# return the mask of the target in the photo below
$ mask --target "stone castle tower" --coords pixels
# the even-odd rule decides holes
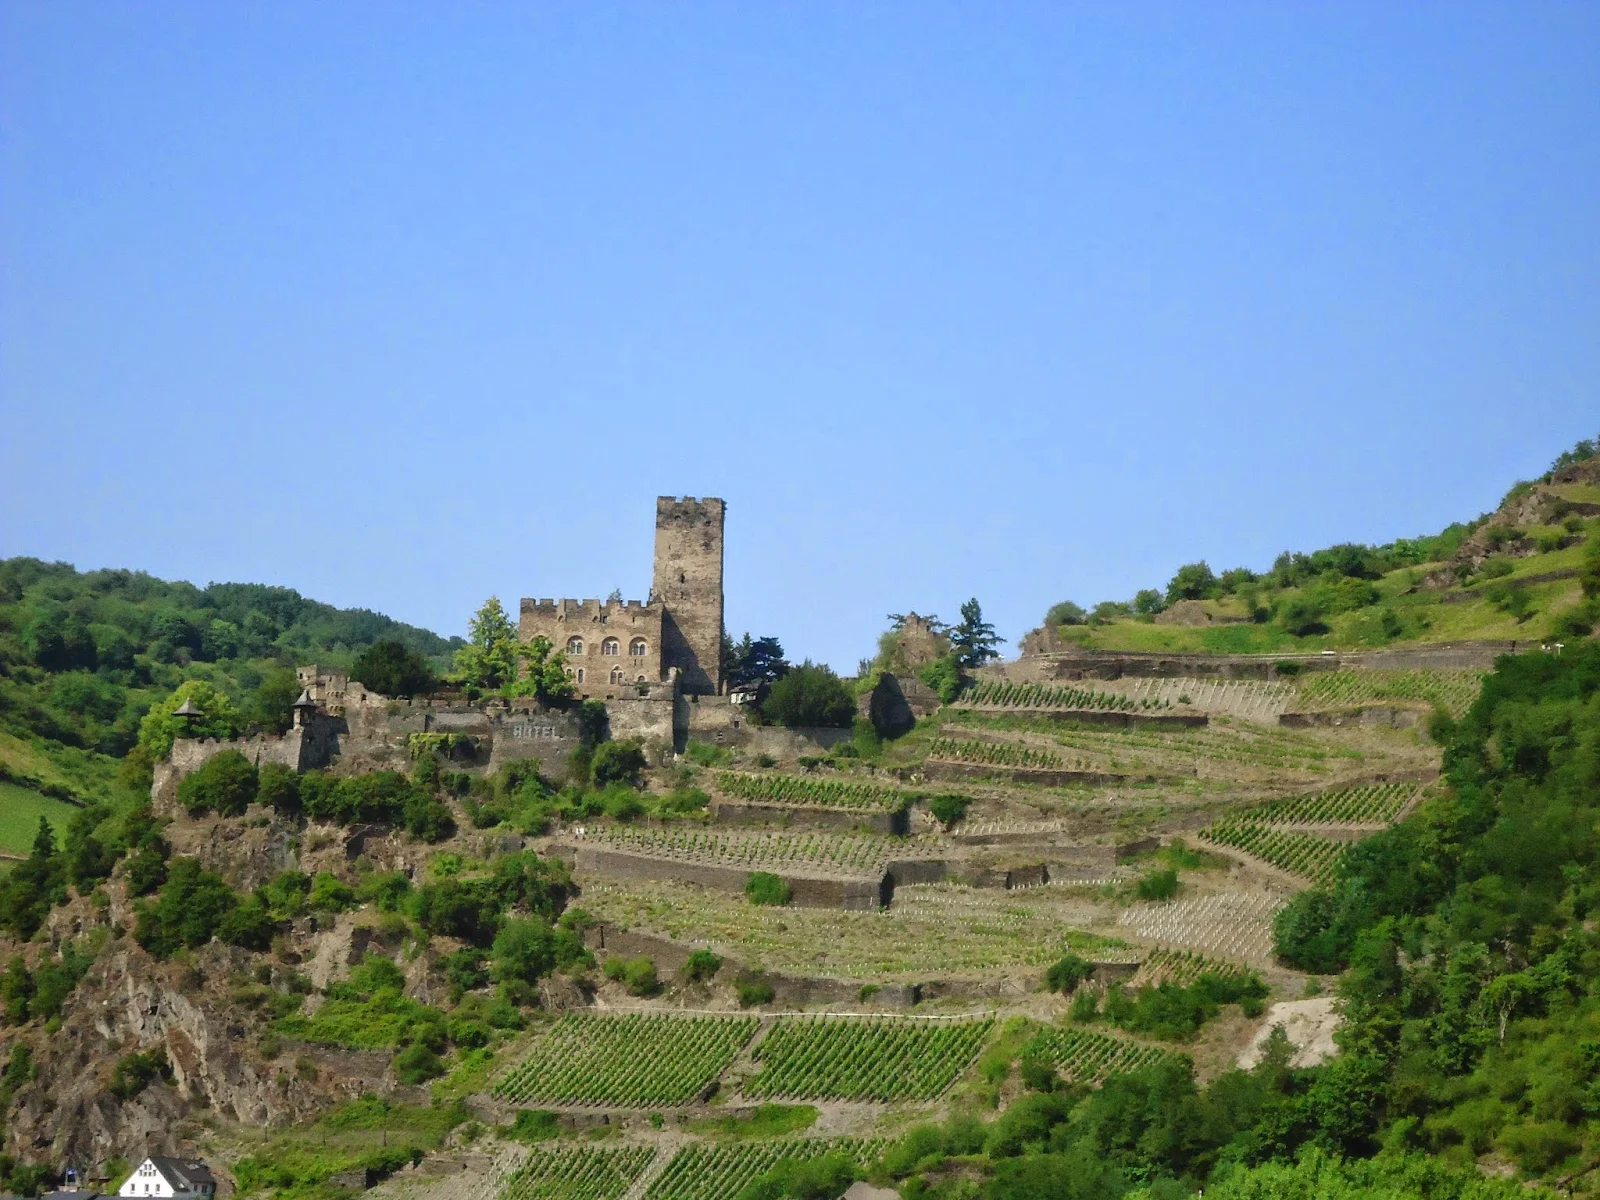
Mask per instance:
[[[525,642],[542,635],[565,654],[569,673],[584,698],[615,698],[622,695],[646,695],[651,685],[675,681],[678,692],[694,695],[716,695],[722,691],[721,649],[723,634],[723,545],[725,503],[721,498],[657,498],[653,582],[649,598],[645,602],[523,598],[520,609],[519,636]]]
[[[721,651],[724,628],[724,594],[723,587],[725,502],[718,498],[687,498],[657,497],[652,602],[663,605],[662,658],[664,667],[679,667],[682,691],[692,694],[718,694],[722,689]]]

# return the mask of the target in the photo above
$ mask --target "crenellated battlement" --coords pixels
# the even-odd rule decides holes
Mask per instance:
[[[606,601],[598,599],[545,599],[521,598],[520,613],[532,617],[565,621],[591,621],[608,624],[611,620],[632,617],[641,617],[659,609],[659,605],[640,600]]]

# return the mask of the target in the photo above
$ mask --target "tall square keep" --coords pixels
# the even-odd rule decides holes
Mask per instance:
[[[675,675],[682,694],[719,695],[724,687],[721,659],[724,624],[724,592],[723,588],[725,503],[721,498],[657,497],[652,590],[645,601],[521,599],[519,635],[524,642],[541,635],[566,654],[568,667],[580,694],[589,699],[623,685],[669,682]]]

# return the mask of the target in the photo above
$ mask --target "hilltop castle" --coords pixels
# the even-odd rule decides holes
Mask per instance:
[[[725,503],[721,498],[657,498],[653,580],[647,600],[614,601],[522,598],[520,606],[519,637],[525,642],[542,635],[566,655],[569,675],[583,698],[615,699],[619,688],[674,681],[682,695],[721,695],[724,685],[721,657],[724,628],[723,572]]]

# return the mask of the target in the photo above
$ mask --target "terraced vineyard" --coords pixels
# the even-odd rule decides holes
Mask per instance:
[[[1066,764],[1060,755],[1016,743],[973,740],[958,740],[940,737],[933,740],[929,748],[929,759],[942,761],[1016,768],[1062,768]]]
[[[1163,701],[1147,699],[1140,701],[1112,693],[1081,688],[1034,683],[1018,683],[1002,680],[983,680],[959,696],[958,703],[964,705],[1005,707],[1052,708],[1133,712],[1171,706]]]
[[[1319,884],[1332,882],[1339,860],[1348,848],[1348,843],[1285,830],[1249,821],[1232,820],[1217,824],[1202,832],[1201,837],[1215,844],[1239,849],[1275,866]]]
[[[1185,987],[1205,972],[1225,977],[1230,977],[1244,974],[1247,968],[1237,963],[1221,961],[1187,951],[1159,950],[1146,957],[1127,986],[1136,988],[1170,983]]]
[[[1131,1072],[1158,1062],[1170,1052],[1162,1049],[1078,1027],[1046,1027],[1038,1032],[1026,1045],[1022,1055],[1051,1063],[1070,1081],[1096,1085],[1112,1075]]]
[[[1111,730],[1052,730],[1053,739],[1064,747],[1088,753],[1115,766],[1139,766],[1192,771],[1196,763],[1204,759],[1212,772],[1223,773],[1246,767],[1319,773],[1328,771],[1331,763],[1340,760],[1362,760],[1364,754],[1297,731],[1236,724],[1230,727],[1169,730],[1146,728]]]
[[[860,782],[813,778],[779,774],[749,774],[722,772],[716,776],[716,788],[726,795],[755,802],[802,805],[856,810],[897,812],[908,806],[911,798],[908,794],[895,788]]]
[[[630,1107],[680,1104],[692,1100],[729,1065],[760,1024],[755,1017],[676,1017],[639,1014],[605,1015],[569,1011],[535,1041],[526,1058],[493,1088],[494,1096],[515,1103],[587,1104]]]
[[[924,840],[857,834],[737,832],[697,827],[656,828],[597,824],[574,833],[578,840],[601,845],[614,850],[743,869],[863,875],[877,874],[891,856],[903,854]]]
[[[1292,685],[1275,681],[1180,678],[1140,678],[1121,681],[1120,685],[1130,698],[1169,704],[1182,703],[1207,713],[1231,715],[1258,722],[1273,723],[1297,693]]]
[[[1270,825],[1301,824],[1384,824],[1394,819],[1417,789],[1417,783],[1371,783],[1274,801],[1249,810],[1249,820]]]
[[[1139,937],[1171,945],[1190,947],[1229,959],[1265,963],[1272,954],[1272,918],[1285,902],[1281,895],[1263,892],[1230,892],[1131,907],[1118,914],[1117,923]]]
[[[651,1163],[656,1155],[655,1147],[641,1146],[602,1148],[567,1144],[535,1148],[522,1168],[513,1175],[500,1194],[499,1200],[620,1200]]]
[[[1454,718],[1463,715],[1477,697],[1485,672],[1471,670],[1406,670],[1369,669],[1349,671],[1312,672],[1304,676],[1299,687],[1299,703],[1306,710],[1341,707],[1382,700],[1414,701],[1444,707]]]
[[[762,1069],[742,1086],[746,1095],[769,1098],[865,1100],[930,1100],[941,1094],[977,1055],[993,1026],[992,1020],[933,1021],[904,1018],[801,1017],[780,1019],[753,1052]]]
[[[884,1139],[848,1138],[811,1138],[725,1144],[700,1142],[684,1146],[676,1153],[660,1176],[645,1191],[646,1200],[729,1200],[751,1181],[771,1169],[781,1160],[806,1160],[827,1155],[844,1156],[862,1166],[878,1158],[887,1143]]]

